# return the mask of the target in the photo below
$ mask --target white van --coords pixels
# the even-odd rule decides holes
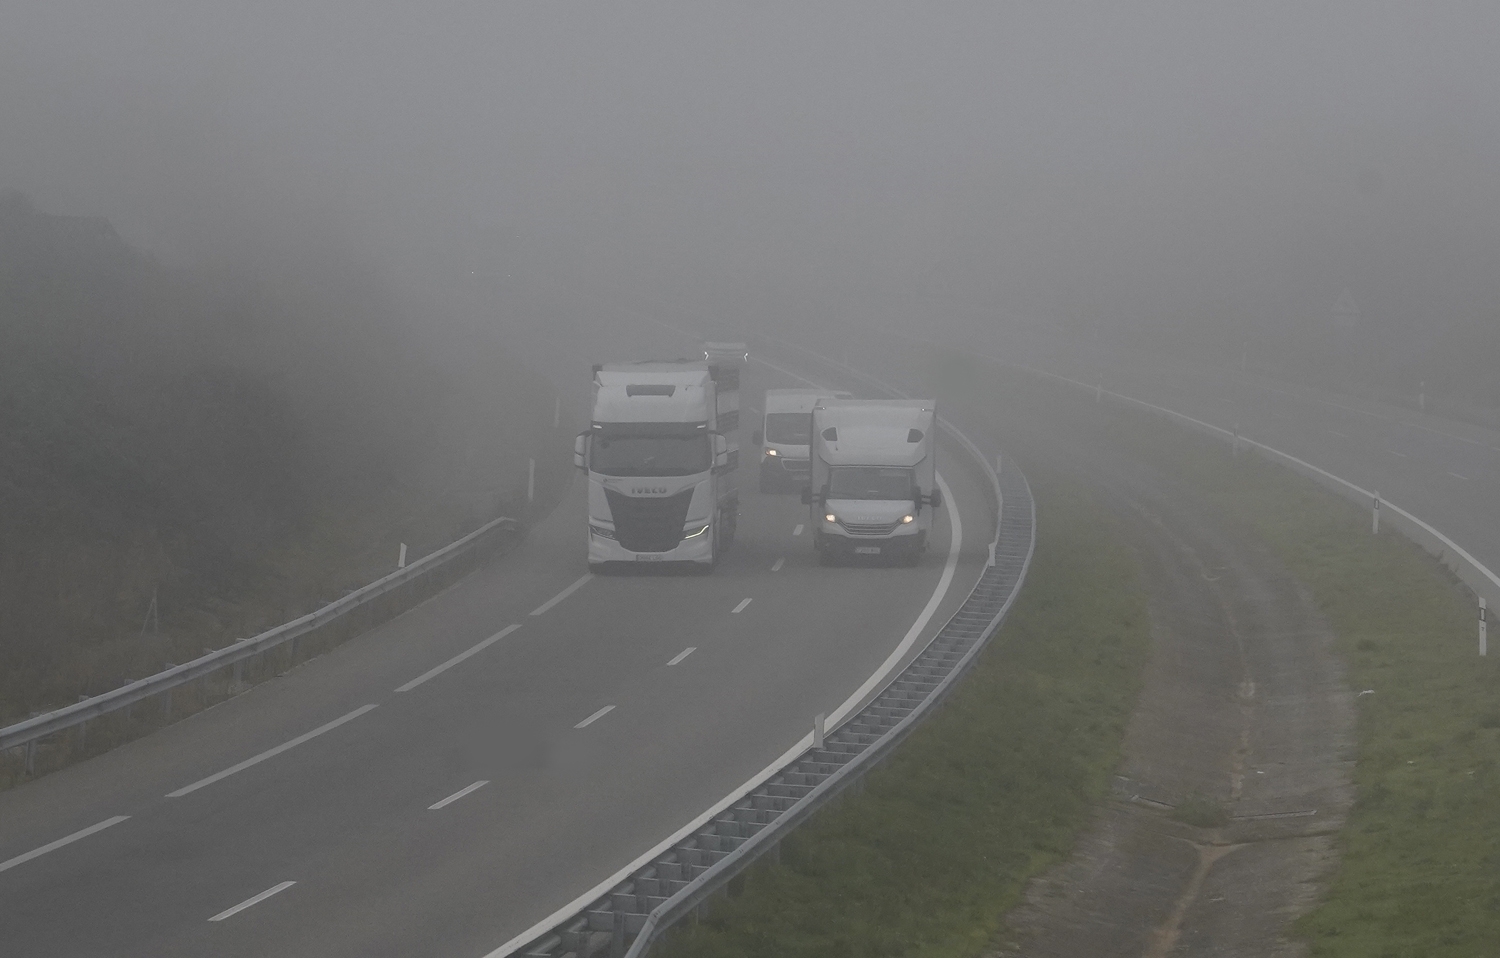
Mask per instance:
[[[760,492],[798,491],[808,483],[810,475],[809,465],[812,410],[819,400],[831,398],[850,399],[850,393],[813,389],[790,388],[766,390],[764,400],[763,426],[752,435],[752,443],[760,446],[759,473]]]

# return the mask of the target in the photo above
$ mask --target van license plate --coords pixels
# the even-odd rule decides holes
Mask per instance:
[[[663,561],[663,556],[659,554],[638,554],[634,557],[636,561]]]
[[[881,547],[875,546],[858,546],[854,548],[854,553],[859,554],[875,555],[881,553]]]

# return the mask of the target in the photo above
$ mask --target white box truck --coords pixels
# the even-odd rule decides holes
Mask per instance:
[[[802,497],[809,506],[814,545],[824,563],[859,556],[890,558],[916,564],[927,545],[934,511],[942,506],[942,495],[936,484],[936,404],[929,400],[853,400],[825,399],[815,404],[812,414],[811,477]]]
[[[734,535],[739,505],[732,467],[736,452],[730,419],[737,416],[737,370],[727,377],[717,365],[700,362],[673,361],[595,365],[591,427],[575,439],[575,465],[588,475],[588,559],[591,570],[613,562],[688,562],[708,570],[727,551]]]
[[[762,427],[752,434],[752,443],[760,447],[759,472],[759,488],[760,492],[797,491],[808,483],[810,476],[810,447],[812,427],[812,410],[819,400],[833,398],[852,398],[849,393],[807,388],[768,389],[764,395]]]

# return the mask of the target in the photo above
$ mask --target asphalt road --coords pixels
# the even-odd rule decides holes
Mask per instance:
[[[797,497],[758,494],[750,465],[741,469],[743,509],[736,549],[713,576],[625,575],[585,578],[581,481],[518,549],[398,619],[249,692],[149,737],[0,795],[0,952],[8,956],[276,956],[484,955],[621,869],[773,761],[806,734],[815,713],[833,711],[897,649],[944,577],[953,508],[945,509],[930,553],[919,568],[822,568],[815,563]],[[923,630],[930,636],[960,603],[981,568],[994,517],[979,476],[949,442],[939,459],[966,531],[950,585]],[[762,389],[795,384],[761,365],[747,374],[743,404],[755,408]]]
[[[1159,405],[1226,429],[1240,428],[1241,434],[1292,455],[1376,493],[1436,527],[1494,571],[1500,567],[1500,431],[1395,406],[1274,380],[1250,371],[1166,361],[1137,352],[1102,351],[1083,343],[1004,340],[997,335],[992,343],[980,338],[976,350],[992,359],[1021,363]],[[889,365],[888,356],[909,343],[884,336],[849,340],[855,347],[851,359],[878,370]]]

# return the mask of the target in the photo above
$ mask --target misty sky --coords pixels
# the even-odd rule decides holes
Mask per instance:
[[[19,188],[50,212],[106,215],[132,240],[172,262],[230,254],[247,240],[292,249],[333,244],[381,260],[413,283],[498,295],[525,283],[565,282],[618,293],[638,306],[661,302],[736,313],[867,315],[889,321],[918,312],[970,322],[999,311],[1112,321],[1211,316],[1250,323],[1316,315],[1347,286],[1367,314],[1398,325],[1497,311],[1500,238],[1500,3],[694,3],[94,2],[0,0],[0,188]]]

